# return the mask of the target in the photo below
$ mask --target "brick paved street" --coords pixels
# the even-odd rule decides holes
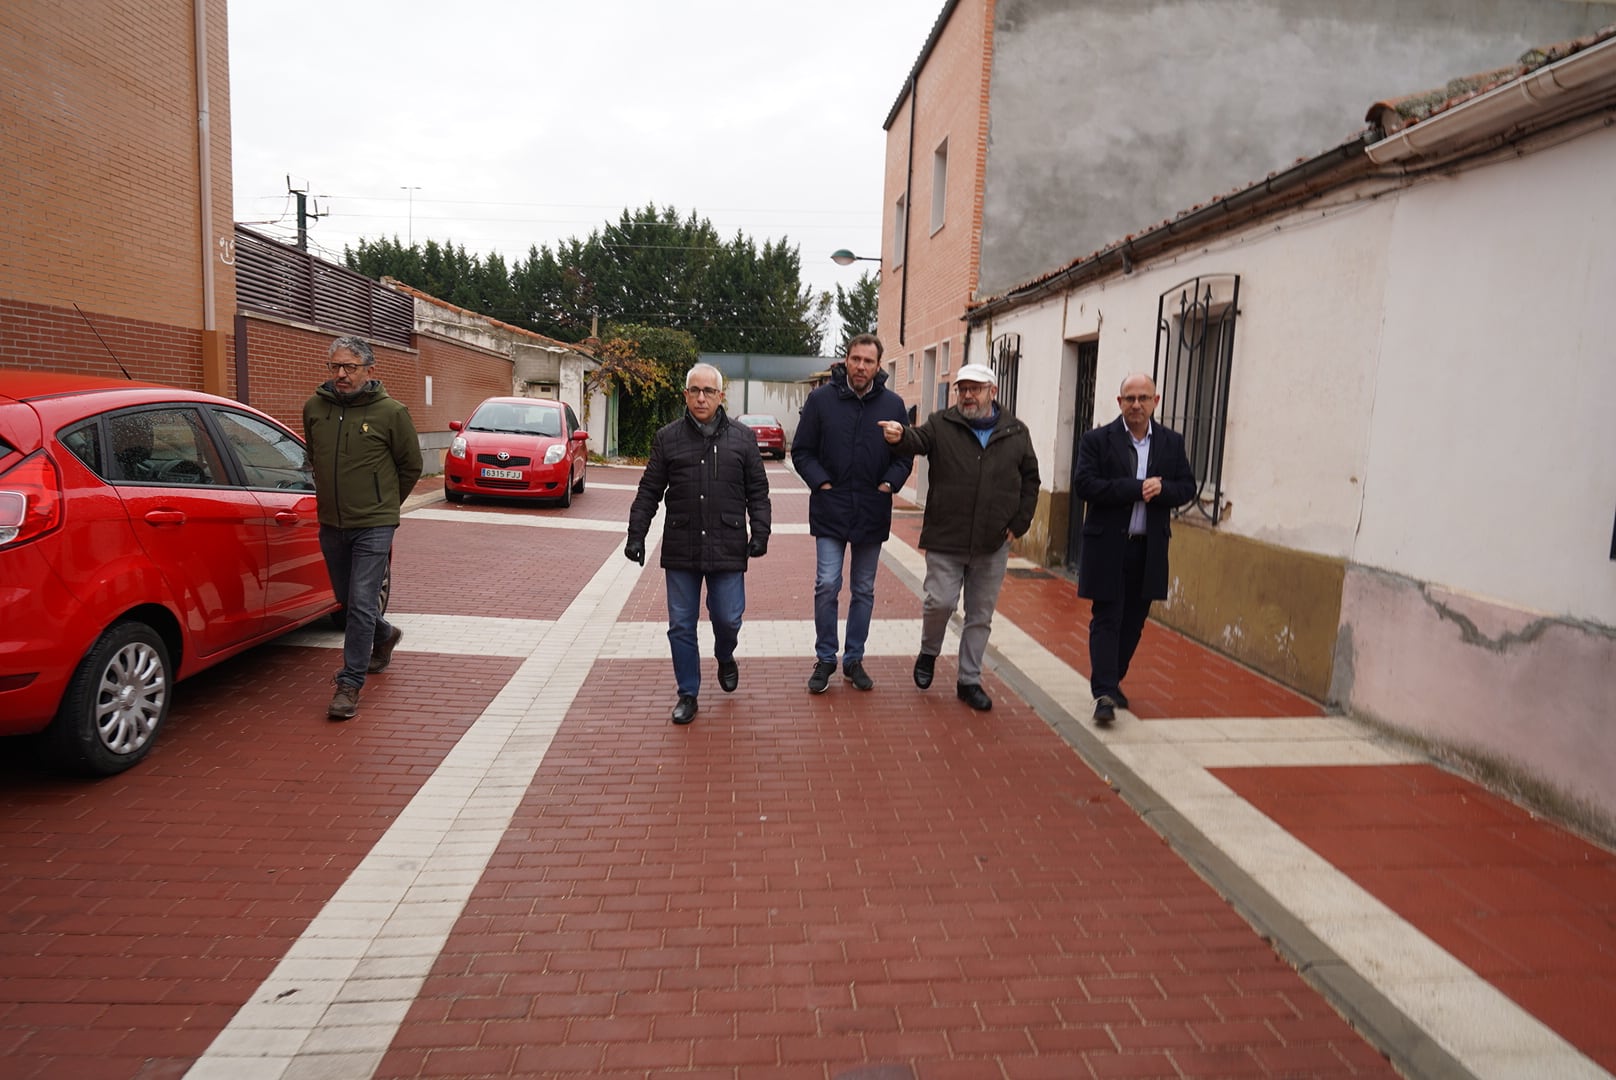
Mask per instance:
[[[18,743],[0,746],[0,1075],[12,1080],[653,1076],[851,1080],[1042,1077],[1610,1076],[1616,1052],[1616,858],[1205,649],[1152,624],[1128,689],[1135,708],[1105,733],[1088,724],[1085,605],[1064,578],[1023,566],[1006,581],[985,683],[996,708],[978,715],[954,699],[953,636],[926,693],[908,678],[919,635],[917,515],[903,512],[882,561],[867,665],[878,687],[809,695],[813,559],[805,492],[787,465],[770,465],[777,536],[749,574],[739,691],[721,694],[709,655],[696,723],[675,728],[661,574],[619,556],[636,470],[594,467],[571,509],[443,503],[429,477],[399,532],[391,614],[407,633],[392,668],[368,682],[354,722],[324,719],[341,638],[321,626],[303,630],[180,685],[164,739],[142,767],[96,784],[42,774]]]

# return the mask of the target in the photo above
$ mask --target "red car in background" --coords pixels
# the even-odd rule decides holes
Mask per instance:
[[[555,400],[518,397],[493,397],[480,403],[466,422],[451,421],[449,425],[455,435],[444,461],[444,490],[447,501],[459,503],[468,495],[555,500],[562,507],[570,506],[573,494],[584,492],[587,470],[587,432],[581,428],[570,405]]]
[[[337,609],[319,547],[315,498],[302,439],[269,416],[223,397],[158,385],[46,372],[3,370],[0,378],[0,736],[38,732],[49,756],[75,771],[104,776],[127,769],[148,754],[169,710],[176,681]]]
[[[744,414],[738,417],[738,422],[752,429],[756,437],[760,453],[773,456],[778,460],[784,460],[786,456],[786,447],[784,431],[777,418],[766,414]]]

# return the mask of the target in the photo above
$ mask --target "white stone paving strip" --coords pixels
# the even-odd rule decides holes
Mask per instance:
[[[560,618],[546,627],[528,657],[283,958],[186,1075],[193,1080],[347,1080],[370,1077],[377,1068],[503,835],[592,663],[583,661],[599,654],[642,568],[613,557],[595,574]],[[660,532],[660,516],[647,542],[653,546]]]
[[[1485,1080],[1526,1080],[1530,1077],[1608,1078],[1610,1074],[1226,786],[1207,770],[1218,767],[1380,765],[1426,761],[1423,757],[1376,743],[1351,721],[1336,716],[1288,719],[1229,719],[1138,721],[1097,733],[1138,776],[1366,980],[1476,1076]]]

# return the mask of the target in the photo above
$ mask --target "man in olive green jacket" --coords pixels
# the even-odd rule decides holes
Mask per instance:
[[[881,420],[884,439],[900,453],[929,457],[929,484],[920,542],[927,562],[921,644],[912,675],[919,688],[929,688],[948,624],[964,591],[964,620],[960,643],[957,696],[975,710],[988,711],[993,703],[980,684],[981,667],[991,629],[992,616],[1007,565],[1011,540],[1027,532],[1036,509],[1040,478],[1027,426],[997,406],[997,378],[986,365],[966,364],[955,375],[957,405],[933,415],[917,428]]]
[[[327,358],[331,379],[320,386],[303,408],[303,428],[315,485],[322,551],[336,598],[346,606],[344,665],[335,677],[337,688],[327,712],[331,720],[346,720],[357,714],[359,694],[368,673],[385,670],[403,634],[381,616],[381,591],[388,574],[393,537],[400,520],[401,505],[419,479],[423,466],[417,433],[406,406],[389,396],[380,381],[372,377],[376,358],[368,343],[357,337],[341,337],[333,342]]]

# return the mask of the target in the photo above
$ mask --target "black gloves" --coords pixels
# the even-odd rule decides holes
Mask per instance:
[[[767,538],[754,536],[750,541],[748,545],[747,552],[749,558],[761,558],[767,553]]]
[[[623,553],[628,560],[636,562],[643,566],[645,562],[645,548],[643,540],[629,539],[626,544]]]

